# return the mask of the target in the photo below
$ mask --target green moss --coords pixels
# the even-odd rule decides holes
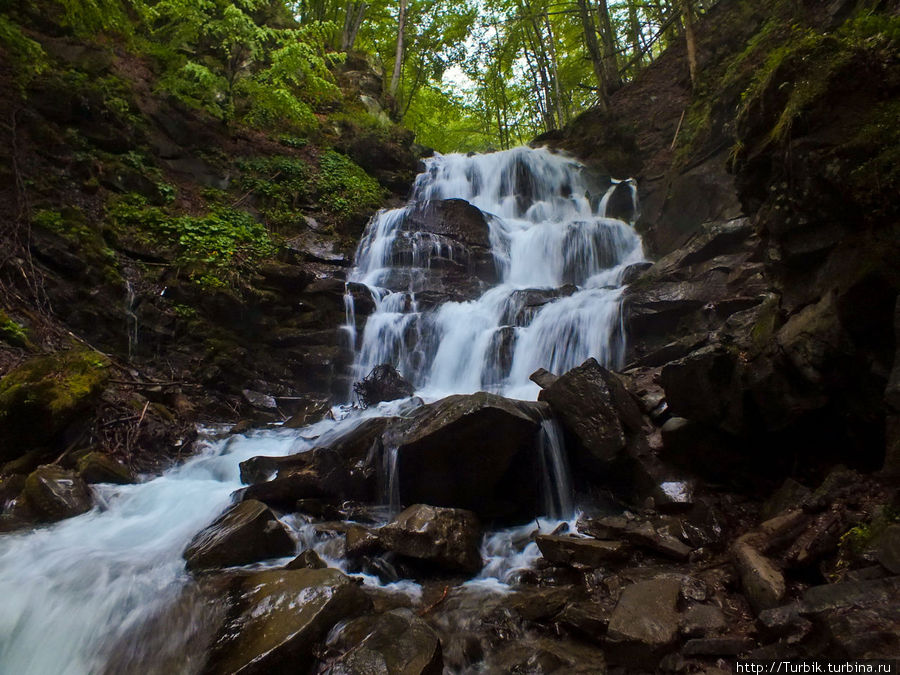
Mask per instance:
[[[31,348],[31,343],[26,330],[23,326],[12,319],[2,310],[0,310],[0,340],[4,341],[9,344],[16,347]]]
[[[316,188],[319,200],[323,207],[330,212],[342,218],[346,218],[356,213],[377,207],[384,197],[384,191],[375,179],[370,176],[360,167],[345,155],[329,150],[319,158],[319,171],[316,181]]]
[[[45,209],[37,211],[32,218],[32,223],[60,235],[74,245],[87,263],[94,269],[98,271],[102,279],[109,285],[119,285],[123,283],[116,254],[107,244],[100,229],[95,225],[90,224],[83,211],[74,207],[65,207],[60,210]]]
[[[80,415],[103,389],[108,378],[109,361],[103,356],[90,350],[74,349],[67,351],[31,359],[8,373],[0,382],[0,456],[9,459],[22,454],[33,447],[51,442],[60,432]]]
[[[271,226],[290,229],[297,220],[296,211],[301,203],[307,199],[310,193],[310,167],[303,159],[287,156],[246,158],[238,163],[242,173],[240,180],[240,190],[254,197],[266,222]]]

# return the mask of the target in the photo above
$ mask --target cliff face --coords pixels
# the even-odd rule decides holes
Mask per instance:
[[[725,0],[711,9],[698,30],[701,75],[692,89],[683,52],[672,48],[632,83],[614,95],[611,110],[585,113],[553,141],[616,175],[637,177],[643,212],[638,224],[655,264],[635,279],[627,294],[631,372],[642,381],[656,381],[664,390],[670,412],[689,421],[698,438],[712,435],[754,475],[768,474],[773,463],[783,469],[815,472],[835,462],[897,472],[895,406],[888,383],[895,364],[895,305],[898,288],[898,193],[896,116],[900,77],[897,56],[897,3],[855,3],[747,2]]]

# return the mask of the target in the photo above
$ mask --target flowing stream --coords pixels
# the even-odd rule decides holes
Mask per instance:
[[[425,400],[486,389],[516,398],[535,399],[539,389],[527,377],[540,366],[559,374],[592,356],[612,367],[620,365],[625,344],[621,313],[622,276],[627,265],[642,260],[641,241],[629,224],[604,216],[614,190],[635,190],[629,182],[596,191],[582,166],[567,156],[540,149],[521,148],[487,155],[448,155],[428,159],[406,208],[377,213],[365,231],[350,280],[368,285],[377,307],[357,335],[352,297],[347,295],[348,334],[356,352],[354,374],[360,378],[381,362],[395,363]],[[196,671],[184,654],[202,654],[203,643],[189,627],[154,626],[167,635],[157,648],[136,652],[134,636],[179,601],[189,580],[181,554],[194,535],[225,509],[240,486],[239,463],[254,456],[292,454],[322,444],[370,415],[402,414],[405,402],[392,402],[336,422],[327,420],[301,430],[272,430],[208,440],[200,454],[161,475],[132,486],[94,485],[98,505],[91,512],[36,530],[0,536],[0,672],[21,675],[74,675],[109,672],[175,672],[165,663],[181,663],[178,672]],[[467,200],[486,215],[485,255],[493,268],[473,271],[475,255],[470,244],[451,233],[409,229],[410,214],[424,203],[455,198]],[[539,522],[545,532],[575,516],[560,429],[548,419],[541,426],[540,461],[544,474],[546,518]],[[487,567],[470,585],[495,590],[539,555],[535,545],[526,541],[535,524],[487,534],[482,548]],[[308,520],[287,516],[300,550],[312,546],[333,566],[345,566],[331,540],[318,537]],[[469,298],[444,297],[428,287],[429,275],[443,269],[474,280]],[[388,452],[385,502],[396,501]],[[400,581],[397,592],[417,593],[415,584]],[[365,583],[383,583],[369,576]]]

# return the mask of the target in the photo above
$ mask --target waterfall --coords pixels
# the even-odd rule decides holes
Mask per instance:
[[[440,154],[427,160],[406,207],[379,212],[369,223],[359,245],[351,280],[369,286],[376,308],[368,318],[355,350],[353,379],[360,379],[379,363],[392,362],[425,399],[485,390],[515,398],[534,399],[539,389],[527,377],[539,367],[561,374],[592,356],[613,369],[622,365],[625,339],[621,310],[622,278],[627,265],[643,260],[642,242],[630,224],[605,215],[615,190],[629,188],[633,216],[638,212],[634,181],[614,182],[606,191],[595,188],[584,166],[568,156],[545,149],[522,148],[482,155]],[[492,269],[478,268],[477,251],[451,226],[436,221],[434,205],[457,199],[465,200],[483,213]],[[449,272],[482,287],[462,300],[441,288],[441,277]]]

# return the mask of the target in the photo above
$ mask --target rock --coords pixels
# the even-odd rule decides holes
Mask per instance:
[[[100,483],[129,484],[137,482],[135,477],[127,467],[105,454],[96,451],[86,454],[77,461],[77,471],[80,477],[87,483]]]
[[[425,503],[437,506],[464,508],[475,512],[482,518],[509,517],[515,515],[533,516],[541,510],[537,455],[538,433],[542,416],[547,414],[545,404],[509,400],[490,393],[481,392],[471,395],[455,395],[421,407],[410,418],[401,420],[383,435],[384,448],[397,448],[396,469],[400,503]]]
[[[565,536],[547,535],[539,535],[534,539],[544,558],[557,565],[582,565],[594,568],[607,566],[612,563],[620,562],[626,558],[629,550],[627,546],[619,541],[602,541]]]
[[[784,511],[800,507],[812,493],[809,489],[791,478],[787,478],[781,486],[763,505],[760,515],[763,520],[767,520],[775,516]]]
[[[407,609],[396,609],[378,616],[355,619],[342,628],[337,639],[328,642],[332,650],[344,646],[349,650],[329,664],[327,672],[333,675],[357,675],[363,673],[383,673],[387,675],[440,675],[443,671],[443,663],[441,643],[434,631],[424,622]]]
[[[336,501],[351,499],[365,500],[372,495],[373,481],[364,473],[352,472],[337,452],[327,448],[316,448],[309,451],[283,458],[253,458],[252,464],[242,463],[242,475],[248,478],[258,478],[274,465],[277,474],[271,480],[255,483],[244,490],[243,499],[255,499],[275,507],[292,511],[298,500],[314,498]]]
[[[277,402],[273,396],[263,393],[247,389],[242,390],[243,398],[254,408],[267,412],[273,412],[277,411]]]
[[[204,672],[214,674],[266,675],[277,672],[305,672],[315,661],[313,648],[337,622],[363,613],[371,607],[371,602],[356,583],[339,571],[332,569],[266,570],[242,578],[238,590],[238,599],[230,620],[222,630]]]
[[[382,364],[377,366],[362,380],[353,384],[353,390],[363,407],[373,406],[381,402],[389,401],[412,396],[414,392],[412,384],[408,381],[390,364]]]
[[[539,385],[543,389],[550,387],[555,382],[558,380],[558,376],[551,373],[543,368],[541,368],[530,375],[529,379]]]
[[[22,493],[23,501],[41,521],[55,521],[75,516],[90,510],[93,505],[92,495],[85,482],[76,474],[54,465],[46,465],[38,468],[27,477]]]
[[[642,426],[642,416],[639,408],[618,378],[592,358],[561,376],[539,394],[539,400],[548,402],[568,434],[576,441],[572,451],[576,463],[598,476],[603,475],[611,463],[618,459],[626,448],[627,441],[626,434],[638,433]]]
[[[357,525],[350,525],[346,531],[345,554],[348,558],[354,558],[367,555],[381,551],[383,547],[377,534],[370,529]]]
[[[900,524],[892,524],[885,529],[878,537],[876,543],[876,560],[892,574],[900,574]]]
[[[37,446],[46,447],[58,441],[69,428],[83,424],[84,414],[98,398],[107,382],[109,362],[104,356],[89,350],[74,349],[50,355],[32,358],[6,373],[0,381],[0,463],[17,458]]]
[[[599,539],[621,539],[636,546],[648,549],[678,560],[687,560],[692,549],[670,535],[658,532],[651,523],[645,521],[641,523],[630,521],[620,517],[606,517],[592,520],[581,520],[578,524],[579,531]]]
[[[208,527],[195,536],[184,552],[187,568],[193,572],[247,564],[271,558],[291,555],[297,546],[284,527],[265,504],[254,500],[245,500],[231,507]]]
[[[481,533],[480,525],[474,513],[460,509],[443,508],[420,504],[409,507],[398,515],[388,524],[377,531],[378,540],[385,549],[396,554],[424,562],[444,570],[474,574],[482,569],[483,563],[480,553]]]
[[[305,569],[322,569],[327,568],[327,565],[315,551],[311,549],[307,549],[300,554],[285,566],[286,570]]]
[[[741,637],[721,637],[719,638],[699,638],[688,640],[682,650],[682,655],[695,657],[700,656],[737,656],[745,652],[753,646],[752,641],[747,638]]]
[[[720,632],[726,628],[726,619],[720,608],[710,605],[693,605],[682,614],[681,631],[684,636],[692,638],[699,637],[705,637]]]
[[[293,415],[284,423],[283,427],[295,429],[311,425],[327,417],[331,411],[330,400],[321,398],[308,398],[300,403]]]
[[[600,642],[606,634],[609,621],[609,614],[595,603],[583,602],[568,603],[563,610],[555,617],[555,621],[582,637],[595,642]]]
[[[690,471],[713,480],[720,480],[733,475],[744,462],[740,440],[717,429],[680,417],[675,416],[667,420],[661,428],[661,436],[663,444],[662,458],[666,461]]]
[[[777,606],[784,597],[786,590],[785,580],[782,574],[771,561],[747,543],[740,542],[733,547],[733,553],[744,591],[751,604],[757,612]]]
[[[645,666],[651,668],[656,666],[663,652],[675,642],[678,633],[679,617],[676,606],[681,584],[677,577],[661,577],[632,584],[624,589],[610,619],[607,637],[608,657],[611,663]]]
[[[741,381],[741,371],[736,354],[718,345],[712,345],[697,350],[685,357],[667,364],[660,373],[660,381],[665,390],[669,407],[675,415],[715,427],[731,433],[740,433],[743,428],[743,391]]]
[[[800,615],[800,603],[795,603],[761,611],[757,619],[762,633],[767,639],[783,640],[791,644],[801,641],[809,635],[813,627],[811,622]]]

